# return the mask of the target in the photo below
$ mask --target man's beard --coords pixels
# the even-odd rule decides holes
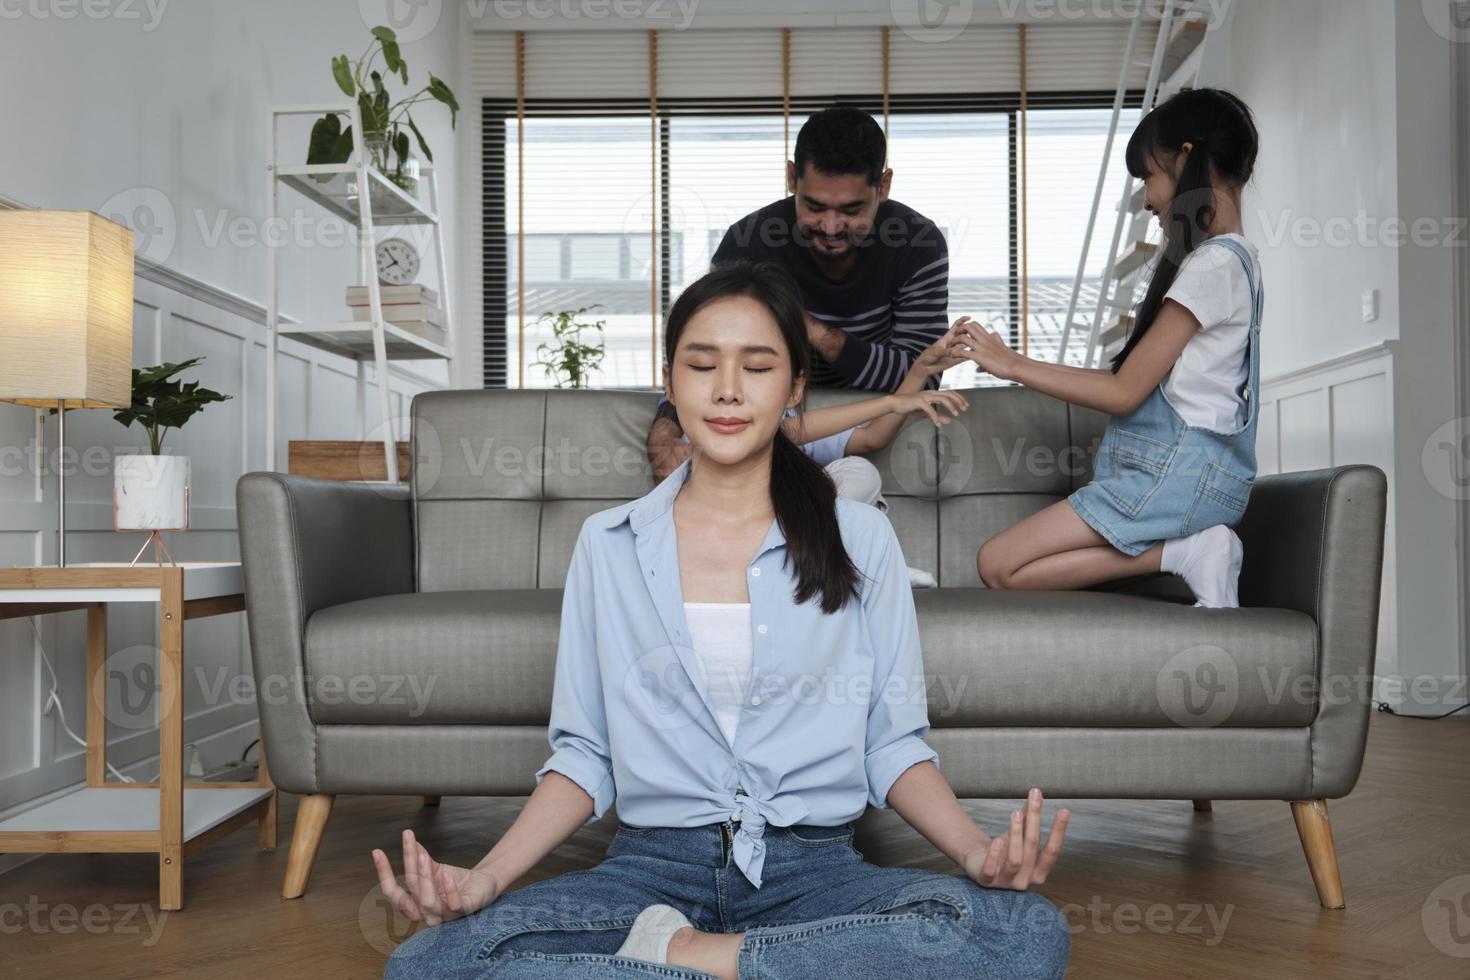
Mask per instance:
[[[838,250],[833,250],[833,242],[818,233],[814,233],[805,229],[799,230],[814,258],[836,261],[848,258],[862,243],[852,232],[845,233],[837,238]]]

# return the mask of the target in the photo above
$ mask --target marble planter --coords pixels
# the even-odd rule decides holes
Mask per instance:
[[[189,515],[188,498],[190,461],[188,456],[156,455],[120,455],[114,459],[114,530],[181,530],[187,528]]]

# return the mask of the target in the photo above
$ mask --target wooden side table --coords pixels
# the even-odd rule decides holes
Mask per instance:
[[[87,658],[86,787],[0,823],[0,852],[100,853],[138,852],[159,854],[159,902],[161,910],[181,910],[184,857],[251,821],[258,821],[259,848],[274,849],[277,829],[276,793],[268,772],[262,739],[258,781],[241,783],[185,781],[183,753],[184,624],[188,620],[244,610],[243,577],[239,562],[128,566],[120,562],[68,566],[0,569],[0,619],[81,609],[87,612]],[[160,777],[152,783],[108,781],[106,770],[106,711],[107,607],[118,602],[157,603],[159,620]]]

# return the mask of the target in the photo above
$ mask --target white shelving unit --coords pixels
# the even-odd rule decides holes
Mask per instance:
[[[280,189],[283,184],[328,212],[353,224],[358,229],[359,275],[368,287],[371,317],[369,321],[282,323],[279,314],[279,236],[267,236],[266,466],[277,470],[276,437],[277,426],[276,357],[280,335],[356,360],[357,369],[356,427],[359,440],[365,437],[366,363],[373,362],[381,415],[387,478],[393,484],[399,480],[394,421],[390,406],[388,363],[395,360],[443,359],[452,363],[455,335],[442,226],[438,216],[437,180],[432,166],[420,166],[419,187],[427,187],[427,202],[410,195],[369,164],[363,143],[361,117],[355,102],[277,106],[270,111],[267,145],[268,170],[267,213],[273,225],[279,225]],[[374,255],[380,228],[406,225],[432,225],[439,302],[446,332],[442,344],[385,321]],[[281,162],[277,147],[277,126],[282,117],[339,113],[349,118],[353,136],[353,156],[347,163],[311,165]]]

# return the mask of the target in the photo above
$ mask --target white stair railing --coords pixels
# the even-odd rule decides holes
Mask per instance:
[[[1082,323],[1076,320],[1076,307],[1082,293],[1089,247],[1102,201],[1129,75],[1133,69],[1143,65],[1132,60],[1142,19],[1150,14],[1150,4],[1140,4],[1130,33],[1112,119],[1068,311],[1056,357],[1058,363],[1065,363],[1075,328],[1086,332],[1087,344],[1082,363],[1089,368],[1097,361],[1100,347],[1104,356],[1126,338],[1136,285],[1157,248],[1146,243],[1149,226],[1140,184],[1125,173],[1113,232],[1091,319]],[[1210,11],[1204,0],[1170,0],[1162,8],[1141,106],[1144,114],[1171,95],[1198,82],[1203,58],[1202,48],[1208,35]],[[1111,308],[1118,313],[1113,329],[1103,335],[1104,311]],[[1127,255],[1119,255],[1126,225],[1130,224]]]

